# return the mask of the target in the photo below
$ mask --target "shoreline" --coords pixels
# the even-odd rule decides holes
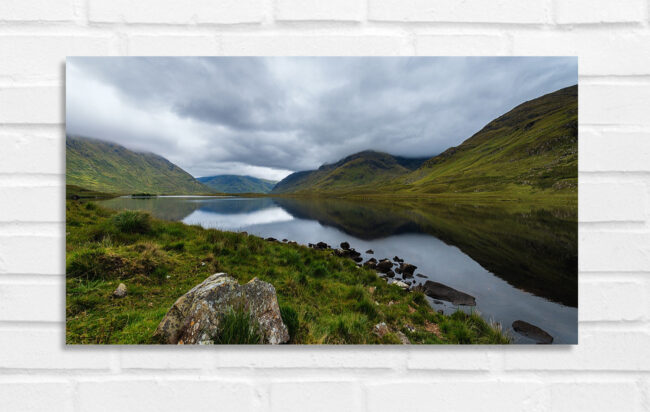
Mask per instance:
[[[475,313],[468,315],[461,311],[451,315],[440,315],[430,306],[421,292],[407,292],[382,280],[375,272],[356,265],[351,259],[336,256],[330,251],[314,250],[302,245],[265,241],[258,237],[236,232],[225,232],[156,219],[138,211],[129,213],[146,217],[151,229],[142,233],[124,233],[111,226],[118,213],[85,201],[68,200],[66,204],[68,229],[66,257],[67,307],[67,343],[112,343],[154,343],[150,337],[156,324],[174,300],[216,270],[233,274],[241,283],[256,277],[275,285],[281,306],[291,306],[304,326],[291,341],[295,343],[403,343],[402,334],[410,343],[506,343],[512,340],[497,327],[491,325]],[[123,282],[138,294],[138,302],[129,295],[125,299],[105,301],[107,293],[119,282]],[[69,269],[79,266],[85,258],[88,267],[105,265],[92,279]],[[137,321],[131,320],[118,331],[120,312],[128,311]],[[107,336],[92,336],[79,330],[96,331],[103,328],[114,330]],[[383,322],[387,332],[380,336],[372,330]],[[148,269],[142,261],[143,254],[156,263]],[[165,267],[165,274],[155,273],[158,267]]]

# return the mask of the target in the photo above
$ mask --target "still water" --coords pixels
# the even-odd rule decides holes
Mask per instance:
[[[441,283],[476,297],[476,308],[485,318],[498,322],[509,331],[514,320],[522,320],[542,328],[554,337],[554,344],[577,344],[577,212],[573,209],[544,209],[534,206],[511,205],[506,207],[486,207],[411,201],[407,203],[319,199],[215,197],[174,197],[140,198],[121,197],[100,202],[105,206],[116,209],[145,210],[160,218],[229,231],[243,231],[263,237],[292,240],[302,244],[324,242],[336,247],[344,240],[361,253],[365,260],[371,257],[378,259],[397,256],[418,267],[415,273],[427,276],[410,279],[423,284],[428,279]],[[432,306],[450,313],[459,308],[447,302],[437,303],[430,299]],[[511,331],[516,343],[534,343],[529,339]],[[374,251],[373,255],[362,253],[369,249]]]

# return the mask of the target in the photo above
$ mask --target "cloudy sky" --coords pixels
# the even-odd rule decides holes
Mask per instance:
[[[359,151],[371,149],[408,157],[432,156],[465,140],[493,119],[525,101],[577,83],[577,58],[465,58],[443,57],[351,58],[255,58],[203,57],[199,58],[73,57],[66,60],[66,125],[68,134],[87,136],[115,142],[134,150],[153,152],[163,156],[195,176],[223,174],[243,174],[278,180],[294,171],[313,169]]]

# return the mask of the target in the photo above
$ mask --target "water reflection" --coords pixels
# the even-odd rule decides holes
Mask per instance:
[[[144,199],[119,198],[103,201],[104,205],[118,209],[135,209],[148,210],[157,217],[226,230],[240,230],[265,237],[286,238],[303,244],[321,241],[334,245],[346,240],[359,251],[374,249],[376,258],[399,256],[418,267],[417,272],[427,277],[415,279],[421,282],[430,279],[463,291],[477,297],[477,307],[484,315],[508,327],[516,320],[521,319],[541,327],[555,337],[555,343],[577,343],[577,215],[574,208],[542,208],[535,205],[510,204],[498,207],[413,201],[386,202],[325,199],[265,198],[175,198]],[[444,302],[436,306],[446,311],[456,310]],[[526,338],[516,335],[518,342],[530,343]]]

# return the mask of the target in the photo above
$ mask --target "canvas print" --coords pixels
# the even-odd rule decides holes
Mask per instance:
[[[71,57],[66,61],[66,343],[71,344],[574,344],[578,343],[577,220],[578,104],[577,57]]]

